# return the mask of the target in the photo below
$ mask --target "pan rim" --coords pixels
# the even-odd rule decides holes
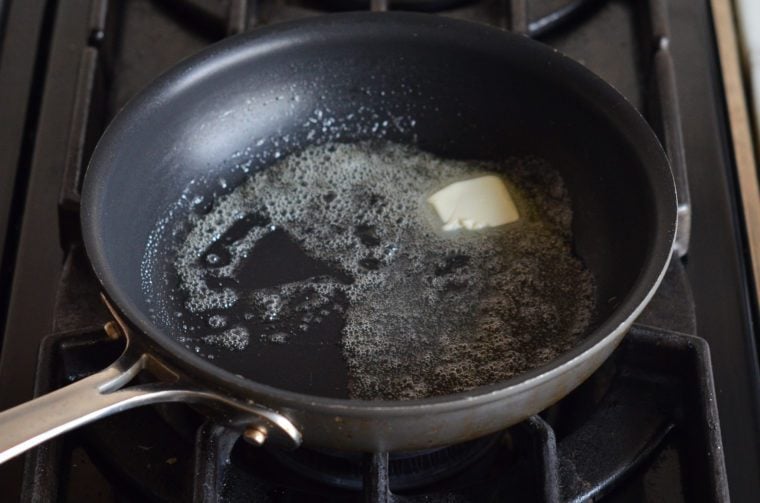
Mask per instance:
[[[189,373],[191,377],[235,395],[263,398],[279,407],[311,410],[328,414],[379,417],[413,415],[421,411],[451,411],[497,401],[503,397],[521,394],[574,368],[577,361],[603,349],[609,341],[620,338],[648,303],[664,276],[671,258],[677,220],[675,186],[667,157],[654,133],[639,112],[609,84],[577,62],[549,47],[521,36],[471,22],[409,12],[359,13],[354,12],[328,15],[282,23],[224,40],[179,63],[136,96],[109,124],[94,151],[85,176],[81,201],[81,226],[86,251],[101,286],[127,320],[137,329],[138,337],[147,339],[160,350],[167,362]],[[297,41],[298,29],[323,25],[340,27],[353,26],[356,32],[356,23],[401,26],[409,30],[426,30],[440,34],[469,32],[489,43],[520,44],[527,50],[550,61],[555,68],[565,69],[573,73],[578,92],[593,95],[618,123],[625,123],[645,148],[638,151],[653,184],[656,230],[642,270],[620,305],[579,344],[543,365],[506,380],[451,394],[412,400],[381,400],[375,401],[325,397],[286,390],[237,376],[194,353],[152,323],[149,317],[136,306],[114,277],[103,252],[104,246],[97,223],[105,199],[99,196],[107,178],[110,150],[118,148],[118,138],[150,102],[160,102],[216,69],[274,48],[285,40],[289,45]],[[275,37],[286,31],[290,37]],[[326,30],[324,37],[338,32]],[[452,44],[458,40],[450,37]]]

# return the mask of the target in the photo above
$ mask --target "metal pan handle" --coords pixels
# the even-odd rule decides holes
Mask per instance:
[[[0,464],[56,436],[101,418],[126,410],[144,405],[167,402],[182,402],[208,405],[218,410],[221,421],[234,428],[239,428],[247,439],[258,444],[269,442],[277,443],[286,448],[295,448],[301,444],[301,434],[287,418],[269,409],[256,404],[239,401],[219,394],[180,383],[179,377],[154,357],[132,349],[129,343],[129,330],[113,309],[112,311],[123,334],[127,339],[127,347],[119,359],[106,369],[72,384],[0,413]],[[158,370],[163,380],[159,382],[127,386],[133,378],[146,368]],[[106,326],[111,334],[116,327],[112,323]]]
[[[142,359],[135,360],[124,369],[121,364],[122,360],[102,371],[65,387],[0,413],[0,464],[43,442],[56,436],[102,417],[147,403],[156,397],[152,394],[146,392],[138,387],[116,391],[124,381],[128,381],[138,373],[143,365]]]

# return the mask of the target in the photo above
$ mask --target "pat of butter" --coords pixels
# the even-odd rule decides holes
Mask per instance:
[[[428,202],[434,207],[443,224],[442,228],[445,232],[463,228],[469,230],[474,230],[499,226],[514,222],[519,219],[519,214],[513,200],[504,183],[497,175],[488,175],[453,183],[438,191],[428,198]]]

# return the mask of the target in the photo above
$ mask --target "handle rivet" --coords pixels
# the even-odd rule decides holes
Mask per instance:
[[[255,445],[259,446],[263,445],[267,438],[267,434],[266,430],[259,426],[251,426],[245,430],[243,435],[246,440],[251,443]]]
[[[113,340],[117,340],[121,338],[122,334],[121,330],[118,326],[114,321],[110,321],[105,324],[104,329],[108,337]]]

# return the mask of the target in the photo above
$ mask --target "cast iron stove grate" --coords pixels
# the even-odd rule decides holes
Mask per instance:
[[[727,501],[727,489],[709,356],[704,340],[691,336],[637,325],[606,365],[580,388],[548,410],[498,434],[452,448],[442,456],[446,462],[435,461],[429,452],[400,456],[386,453],[366,454],[347,464],[355,471],[333,481],[322,471],[322,481],[287,462],[288,454],[247,444],[237,433],[203,420],[184,405],[137,409],[97,422],[36,449],[27,459],[23,501],[53,501],[67,495],[91,496],[92,487],[76,487],[77,474],[66,468],[86,461],[80,449],[121,489],[124,501],[141,501],[145,497],[159,501],[340,501],[397,502],[480,501],[580,501],[608,497],[605,501],[629,501],[661,492],[673,475],[690,481],[673,495],[673,501]],[[58,334],[45,340],[39,357],[37,393],[44,393],[93,372],[119,354],[121,343],[108,338],[103,331]],[[321,453],[313,466],[303,457],[299,460],[316,472],[325,468],[325,458],[338,455]],[[432,469],[452,467],[441,479]]]
[[[138,409],[89,426],[37,449],[27,460],[24,480],[25,498],[120,501],[233,501],[258,498],[279,501],[449,501],[578,501],[607,494],[605,501],[669,500],[718,501],[728,500],[707,348],[703,340],[678,333],[695,334],[693,307],[681,266],[677,263],[641,323],[666,329],[636,328],[605,368],[568,399],[470,451],[464,463],[460,454],[453,456],[461,464],[441,482],[417,477],[412,485],[394,481],[395,465],[383,454],[368,455],[352,464],[349,486],[361,477],[364,492],[314,480],[276,454],[253,448],[214,424],[201,423],[181,405]],[[97,289],[79,245],[78,218],[79,189],[87,157],[109,116],[156,73],[149,60],[119,54],[119,44],[135,43],[129,36],[143,22],[147,46],[163,32],[151,29],[146,4],[157,8],[165,18],[182,18],[182,26],[198,36],[172,34],[161,47],[168,64],[213,40],[265,24],[321,13],[306,2],[231,0],[159,0],[139,3],[125,23],[126,8],[103,0],[87,3],[86,37],[81,40],[81,53],[72,46],[75,95],[67,120],[71,125],[63,161],[64,172],[59,201],[62,242],[67,258],[58,294],[55,325],[57,333],[42,346],[36,392],[52,389],[108,365],[118,352],[118,343],[106,339],[100,328],[106,317],[97,300]],[[609,69],[608,77],[646,114],[669,152],[679,188],[680,220],[679,254],[688,249],[689,200],[665,0],[649,0],[635,4],[638,20],[642,24],[633,65]],[[596,14],[596,6],[613,3],[614,12],[633,8],[620,1],[569,0],[477,0],[457,2],[438,13],[484,22],[533,36],[563,36]],[[604,31],[597,34],[603,44],[616,39],[614,32]],[[365,2],[377,9],[397,8],[392,2]],[[672,488],[672,479],[683,480],[682,488]]]

